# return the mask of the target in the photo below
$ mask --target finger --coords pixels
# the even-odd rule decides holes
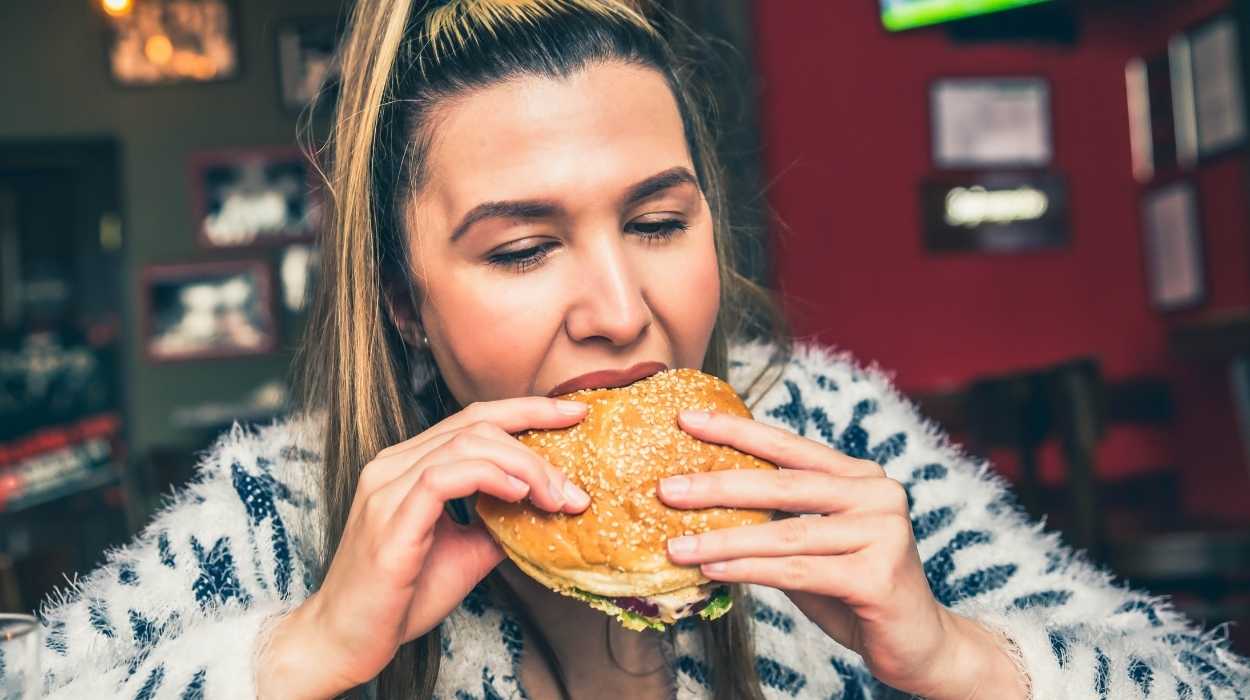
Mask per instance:
[[[703,508],[716,506],[780,510],[793,513],[876,512],[908,513],[909,507],[906,489],[897,481],[889,478],[840,477],[819,472],[791,469],[728,469],[668,477],[659,481],[657,494],[666,505],[677,508]]]
[[[445,513],[444,506],[447,501],[479,492],[487,493],[503,500],[514,502],[525,496],[530,490],[529,485],[504,471],[494,463],[481,458],[433,465],[423,471],[413,486],[406,494],[395,511],[388,526],[393,538],[392,546],[403,549],[413,544],[418,544],[428,535],[438,518]]]
[[[478,459],[486,459],[531,486],[529,497],[537,506],[554,512],[562,510],[572,513],[579,512],[589,505],[589,496],[575,486],[563,472],[532,450],[501,430],[482,424],[475,424],[474,428],[463,430],[444,440],[438,448],[425,454],[420,461],[383,488],[395,495],[396,503],[416,482],[431,464]]]
[[[725,413],[700,411],[691,412],[683,411],[679,413],[679,426],[698,439],[732,447],[783,467],[821,471],[842,476],[855,477],[880,476],[885,473],[880,466],[871,461],[851,457],[824,444],[750,418]],[[692,418],[700,414],[705,415],[707,420],[699,421]]]
[[[441,450],[429,455],[429,460],[446,461],[457,461],[469,459],[485,459],[494,463],[508,473],[531,485],[530,500],[540,507],[553,512],[563,511],[571,513],[580,512],[589,505],[589,496],[569,480],[564,473],[531,449],[505,433],[501,439],[488,438],[462,431]]]
[[[574,400],[564,400],[535,396],[527,396],[491,401],[475,402],[437,423],[418,435],[384,449],[377,456],[383,457],[407,450],[433,437],[458,430],[479,422],[492,423],[508,433],[516,433],[529,429],[546,429],[567,427],[577,423],[585,417],[587,404]],[[567,414],[560,409],[567,408],[573,412]]]
[[[800,555],[837,555],[853,553],[872,543],[874,536],[872,519],[851,517],[810,517],[789,519],[755,525],[720,529],[696,535],[673,538],[668,541],[668,555],[673,562],[681,564],[698,564],[750,557],[778,557]]]
[[[752,583],[785,590],[803,591],[843,599],[851,589],[846,580],[853,580],[855,574],[850,562],[852,555],[841,557],[806,555],[783,557],[749,557],[701,565],[701,572],[708,578],[716,581]]]
[[[436,620],[420,620],[418,612],[429,610],[445,613],[453,608],[505,557],[505,553],[480,522],[461,526],[444,514],[436,522],[434,539],[413,596],[413,615],[410,615],[406,639],[411,639],[421,630],[429,629]]]

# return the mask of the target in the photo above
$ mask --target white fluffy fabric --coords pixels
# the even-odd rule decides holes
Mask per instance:
[[[779,382],[764,396],[746,396],[757,419],[823,442],[849,454],[875,461],[909,490],[916,543],[936,598],[953,610],[1003,634],[1036,700],[1082,698],[1183,700],[1250,698],[1250,663],[1229,651],[1224,627],[1205,632],[1175,611],[1167,600],[1124,587],[1015,508],[1002,478],[964,454],[893,389],[887,374],[827,348],[801,343]],[[308,596],[316,586],[319,551],[317,494],[319,434],[311,422],[290,420],[255,429],[236,426],[202,457],[195,481],[179,492],[131,544],[110,553],[106,564],[45,605],[43,616],[45,688],[50,698],[254,698],[255,659],[267,624]],[[779,590],[752,586],[756,665],[767,698],[857,699],[887,697],[893,692],[869,675],[860,657],[823,634]],[[516,677],[523,642],[516,619],[476,590],[445,620],[443,655],[436,698],[528,698]],[[667,648],[679,700],[708,699],[710,671],[698,640],[696,619],[677,624]],[[741,392],[767,360],[772,346],[745,343],[732,348],[730,381]]]

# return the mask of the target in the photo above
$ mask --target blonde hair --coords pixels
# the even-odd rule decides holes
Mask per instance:
[[[729,342],[763,337],[775,343],[776,354],[745,391],[750,396],[772,369],[775,383],[793,348],[787,325],[770,292],[739,273],[714,141],[702,115],[712,107],[708,96],[693,89],[693,68],[679,61],[664,38],[636,7],[621,0],[459,0],[414,4],[414,0],[357,0],[340,54],[340,82],[331,133],[322,146],[305,141],[305,148],[322,167],[327,202],[320,277],[298,362],[302,410],[325,415],[323,501],[325,514],[323,571],[332,559],[344,529],[361,469],[382,449],[421,432],[456,410],[431,355],[406,346],[388,312],[387,289],[406,289],[413,309],[419,308],[401,209],[425,179],[430,109],[449,96],[519,74],[566,75],[598,61],[623,61],[654,69],[665,78],[678,105],[697,178],[713,217],[721,287],[720,305],[702,370],[727,379]],[[737,585],[731,589],[738,604],[721,620],[700,626],[710,666],[708,675],[717,699],[762,698],[750,636],[749,603]],[[378,697],[385,699],[431,698],[436,684],[441,648],[438,627],[403,647],[377,678]],[[506,605],[528,622],[528,616],[497,574],[490,574],[487,584],[509,598]],[[560,666],[540,632],[530,626],[566,697]],[[413,374],[432,376],[432,382],[412,383]]]

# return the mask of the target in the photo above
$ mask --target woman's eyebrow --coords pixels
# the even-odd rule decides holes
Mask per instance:
[[[562,206],[550,200],[507,200],[481,203],[471,209],[454,229],[450,238],[453,243],[465,234],[472,225],[484,219],[493,218],[534,219],[553,218],[565,212]],[[622,207],[627,207],[647,199],[662,191],[683,184],[697,185],[697,180],[691,171],[683,166],[677,166],[648,177],[630,186],[622,202]]]

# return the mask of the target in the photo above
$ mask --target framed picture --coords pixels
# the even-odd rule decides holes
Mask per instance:
[[[262,354],[274,351],[278,342],[277,323],[273,305],[272,282],[269,265],[263,261],[255,260],[146,266],[141,275],[141,301],[145,354],[150,361],[158,362]]]
[[[1199,158],[1208,158],[1243,145],[1246,138],[1246,108],[1244,98],[1238,32],[1235,19],[1230,15],[1221,15],[1189,32],[1189,48],[1192,73],[1197,149]]]
[[[240,73],[240,60],[237,33],[237,19],[232,0],[133,0],[128,9],[105,12],[107,43],[106,48],[110,74],[116,83],[125,86],[146,86],[193,82],[212,82],[232,79]]]
[[[944,78],[933,82],[930,88],[930,109],[934,164],[940,169],[974,169],[1012,167],[1047,167],[1052,159],[1051,109],[1049,86],[1045,79],[1031,77],[1005,78]]]
[[[1174,82],[1171,76],[1172,64],[1167,51],[1151,56],[1133,59],[1126,65],[1126,80],[1134,177],[1141,183],[1150,182],[1158,172],[1170,172],[1179,165],[1178,155],[1177,126],[1174,109]]]
[[[308,307],[313,289],[318,278],[320,259],[319,246],[302,244],[287,247],[283,250],[279,265],[279,275],[281,280],[283,305],[288,313],[301,313]]]
[[[1152,189],[1147,192],[1143,200],[1144,249],[1148,284],[1152,305],[1163,312],[1190,307],[1202,302],[1205,295],[1205,287],[1199,215],[1195,188],[1187,180]]]
[[[198,244],[211,249],[283,245],[312,240],[319,217],[319,204],[313,188],[313,171],[302,152],[295,148],[278,147],[194,153],[190,161],[193,214]]]
[[[939,176],[921,184],[921,203],[926,251],[933,253],[970,252],[999,253],[1016,253],[1064,247],[1069,239],[1068,197],[1066,183],[1059,175],[1046,172],[1003,172],[979,174],[975,176]]]
[[[324,84],[333,89],[338,72],[337,46],[339,39],[339,30],[334,19],[326,18],[288,20],[277,27],[275,40],[278,75],[283,107],[296,113],[308,106]],[[335,95],[328,93],[322,97],[331,101]]]

